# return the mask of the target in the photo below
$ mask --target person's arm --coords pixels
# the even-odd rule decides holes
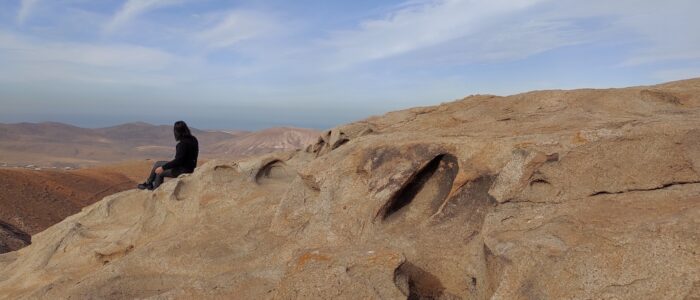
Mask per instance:
[[[185,157],[185,144],[181,142],[177,144],[176,149],[176,153],[175,158],[161,167],[165,170],[171,169],[184,165]]]

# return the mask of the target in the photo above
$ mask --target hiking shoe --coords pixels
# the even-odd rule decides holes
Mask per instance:
[[[147,190],[145,189],[151,190],[153,189],[152,185],[148,183],[143,183],[141,184],[137,185],[138,189],[143,190]]]

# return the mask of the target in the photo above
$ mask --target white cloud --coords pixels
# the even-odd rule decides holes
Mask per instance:
[[[549,18],[571,19],[592,18],[606,18],[610,20],[608,31],[615,30],[615,39],[627,43],[628,47],[632,48],[620,66],[634,66],[672,61],[695,60],[700,59],[700,32],[694,29],[700,27],[700,20],[692,12],[700,11],[700,2],[695,0],[640,1],[636,0],[619,0],[615,1],[599,0],[583,1],[568,0],[551,3]]]
[[[152,70],[161,68],[170,63],[173,57],[168,53],[155,49],[139,46],[118,44],[114,45],[97,45],[81,43],[47,42],[34,40],[19,36],[0,32],[0,47],[7,49],[13,49],[7,54],[22,62],[41,61],[46,61],[70,63],[98,67],[138,68],[142,70]]]
[[[39,0],[21,0],[20,7],[17,17],[17,22],[21,24],[23,24],[28,17],[31,13],[35,6],[38,4]]]
[[[408,1],[383,17],[361,21],[354,29],[332,32],[321,44],[322,51],[331,53],[328,64],[336,68],[348,67],[360,63],[403,56],[413,63],[430,62],[463,63],[523,59],[535,54],[565,46],[587,43],[609,44],[627,43],[632,49],[621,64],[627,66],[664,62],[700,59],[700,32],[693,28],[700,28],[700,18],[695,18],[691,12],[700,10],[700,2],[693,0],[646,1],[630,0],[607,1],[549,0],[424,0],[420,1]]]
[[[121,8],[104,27],[105,31],[110,32],[114,31],[126,25],[130,21],[138,16],[153,10],[160,8],[182,3],[184,0],[127,0]]]
[[[671,61],[694,60],[700,59],[700,32],[696,30],[700,27],[700,18],[695,17],[691,12],[700,11],[700,2],[696,1],[689,2],[685,1],[668,1],[660,5],[639,5],[634,13],[620,17],[620,25],[630,29],[641,37],[643,45],[640,50],[635,51],[629,59],[625,61],[625,65],[637,65]]]
[[[457,38],[434,46],[416,50],[411,53],[402,56],[400,62],[405,65],[429,65],[435,67],[476,63],[488,63],[520,60],[546,51],[565,46],[576,45],[590,41],[591,37],[587,33],[570,22],[564,21],[524,20],[514,19],[513,22],[490,26],[476,33]]]
[[[154,78],[160,78],[177,61],[182,64],[186,65],[187,61],[160,50],[145,47],[123,44],[102,45],[83,43],[51,42],[33,39],[8,33],[0,32],[0,61],[4,67],[2,79],[6,81],[11,80],[42,80],[83,81],[111,83],[133,83],[141,81],[146,84],[154,83]]]
[[[219,22],[213,26],[197,34],[195,38],[204,43],[210,48],[226,48],[247,40],[263,37],[274,32],[280,28],[276,19],[269,15],[253,11],[237,10],[229,13]]]
[[[344,31],[335,31],[323,44],[336,49],[338,65],[351,64],[385,58],[440,44],[476,33],[488,26],[502,20],[506,16],[526,9],[546,0],[492,0],[488,1],[466,0],[434,0],[430,1],[411,2],[382,18],[362,21],[357,29]]]
[[[654,73],[654,77],[662,81],[670,81],[700,77],[700,67],[688,67],[690,68],[667,69],[658,71]]]

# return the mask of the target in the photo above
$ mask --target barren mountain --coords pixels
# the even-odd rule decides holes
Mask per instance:
[[[0,124],[0,164],[19,166],[33,165],[43,167],[74,167],[92,165],[100,163],[147,159],[170,159],[174,154],[174,147],[176,143],[173,138],[172,126],[166,125],[157,126],[145,123],[130,123],[112,127],[93,129],[82,128],[64,124],[48,122],[50,123],[38,123]],[[274,151],[299,149],[314,141],[318,134],[315,130],[291,128],[275,128],[257,132],[225,131],[206,131],[193,129],[193,133],[200,141],[202,157],[239,157],[247,155],[268,153]]]
[[[190,174],[168,182],[155,192],[132,190],[112,195],[34,236],[32,245],[0,256],[0,298],[312,299],[697,299],[700,294],[700,156],[700,78],[654,86],[619,89],[533,92],[506,97],[479,95],[437,106],[409,109],[334,128],[306,151],[267,155],[231,161],[214,159]]]

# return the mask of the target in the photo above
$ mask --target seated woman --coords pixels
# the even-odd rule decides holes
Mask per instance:
[[[178,141],[175,158],[171,161],[159,161],[155,163],[149,177],[146,182],[138,185],[138,189],[146,189],[153,190],[163,183],[165,177],[175,178],[184,173],[192,173],[197,165],[198,153],[198,140],[191,133],[188,127],[184,121],[177,121],[174,125],[174,132],[175,140]]]

